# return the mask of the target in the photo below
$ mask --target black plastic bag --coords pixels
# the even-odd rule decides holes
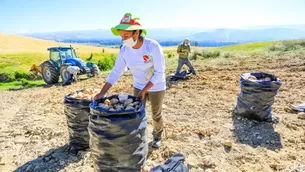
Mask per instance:
[[[189,78],[192,74],[193,73],[189,70],[185,70],[176,75],[171,75],[171,79],[175,81],[181,79],[185,79]]]
[[[241,74],[240,84],[241,90],[237,99],[237,104],[233,110],[233,114],[260,121],[271,121],[275,118],[272,115],[272,106],[274,102],[275,97],[279,89],[282,84],[281,80],[273,75],[265,73],[259,72],[261,73],[251,73]],[[251,75],[257,77],[257,80],[251,80],[247,78]],[[264,78],[268,78],[268,80],[264,80]]]
[[[164,164],[156,166],[157,167],[152,168],[149,172],[189,172],[189,168],[184,164],[185,159],[184,155],[180,153],[176,153],[176,154],[169,158]]]
[[[67,118],[67,122],[69,134],[69,151],[74,154],[75,154],[80,150],[85,150],[89,148],[89,135],[87,127],[88,127],[89,121],[90,109],[89,104],[93,101],[86,99],[79,99],[71,97],[69,96],[71,95],[66,95],[64,99],[64,112]]]
[[[298,105],[292,105],[292,109],[296,111],[305,112],[305,103]]]
[[[180,80],[185,80],[189,78],[192,74],[190,70],[184,70],[184,71],[179,73],[178,75],[172,74],[166,77],[166,84],[167,88],[169,88],[174,84],[178,82]]]
[[[138,110],[124,111],[126,110],[111,112],[113,111],[106,110],[99,106],[98,103],[103,102],[106,98],[90,103],[90,113],[88,130],[90,135],[90,148],[92,153],[91,156],[94,162],[94,167],[95,171],[110,172],[134,172],[141,171],[145,164],[148,153],[147,130],[147,120],[143,102],[140,101]],[[112,96],[107,99],[117,98],[117,94]],[[135,101],[137,97],[131,96],[127,98],[131,98]]]

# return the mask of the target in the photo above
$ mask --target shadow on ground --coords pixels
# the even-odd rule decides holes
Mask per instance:
[[[82,157],[79,157],[83,155],[80,151],[77,156],[68,153],[68,145],[65,145],[61,147],[56,149],[51,149],[47,151],[45,155],[41,156],[34,160],[28,162],[21,166],[17,168],[14,172],[39,172],[43,171],[54,172],[58,172],[58,171],[71,163],[76,163],[80,161]]]
[[[282,148],[281,138],[279,133],[275,131],[273,127],[274,123],[265,122],[261,122],[240,117],[232,114],[233,125],[234,127],[233,131],[234,135],[238,142],[242,144],[246,144],[254,148],[259,147],[264,147],[270,150],[278,150]]]
[[[8,88],[8,91],[14,91],[23,90],[31,88],[48,88],[52,87],[52,85],[42,84],[38,85],[28,86],[25,86],[21,88]],[[58,86],[60,85],[58,84],[53,84]]]

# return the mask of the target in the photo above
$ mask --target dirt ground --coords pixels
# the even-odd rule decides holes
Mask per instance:
[[[276,58],[252,58],[247,60],[241,59],[235,60],[235,64],[227,63],[219,63],[213,67],[200,62],[194,62],[198,73],[198,77],[193,77],[186,81],[180,82],[166,91],[163,114],[165,122],[164,138],[162,147],[157,150],[150,149],[147,167],[152,167],[164,162],[168,158],[176,152],[182,152],[186,157],[186,162],[190,167],[192,172],[208,171],[231,172],[256,171],[288,171],[299,165],[305,164],[305,121],[302,117],[303,113],[294,113],[288,108],[292,104],[297,104],[305,102],[305,73],[304,56],[287,56],[283,55]],[[68,134],[66,118],[63,112],[63,97],[71,89],[100,88],[105,81],[105,76],[101,77],[84,80],[72,86],[63,87],[59,85],[43,88],[36,88],[24,90],[0,92],[1,101],[0,106],[0,171],[60,171],[75,172],[93,171],[93,167],[89,152],[81,152],[76,156],[69,155],[66,150],[68,139]],[[273,107],[273,114],[279,118],[279,123],[275,124],[247,120],[240,118],[232,117],[231,111],[235,105],[240,88],[239,84],[240,74],[252,71],[261,71],[271,73],[277,76],[282,80],[283,84],[275,100]],[[132,93],[132,76],[124,74],[108,94],[123,93]],[[152,122],[150,110],[148,105],[147,110],[149,129],[149,140],[151,141]],[[232,144],[231,148],[225,147],[224,144]]]

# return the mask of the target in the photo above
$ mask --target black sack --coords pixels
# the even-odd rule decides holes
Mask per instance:
[[[233,110],[233,114],[260,121],[273,121],[272,110],[272,106],[274,102],[275,97],[277,94],[279,89],[282,84],[281,80],[273,75],[265,73],[260,72],[258,73],[249,73],[241,74],[240,83],[241,90],[238,96],[237,100],[237,104]],[[248,78],[250,75],[255,76],[258,80],[249,80]],[[260,80],[267,77],[271,80]]]
[[[184,80],[189,78],[192,74],[190,70],[185,70],[176,75],[171,75],[171,80],[175,81],[181,79],[183,79]]]
[[[92,153],[91,156],[93,160],[95,171],[108,172],[140,172],[144,166],[147,158],[148,153],[147,130],[147,120],[143,102],[140,100],[139,106],[139,110],[135,110],[125,111],[126,110],[112,112],[108,110],[103,109],[97,105],[105,100],[106,98],[90,103],[90,113],[88,130],[90,135],[90,148]],[[108,97],[108,99],[116,98],[119,96],[116,95]],[[137,97],[131,96],[127,98],[131,98],[135,101]]]
[[[296,111],[305,112],[305,103],[298,105],[292,105],[292,109]]]
[[[156,166],[157,167],[152,168],[149,172],[189,172],[189,168],[184,164],[185,159],[184,155],[180,153],[176,153],[176,154],[169,158],[164,164]]]
[[[166,84],[167,88],[171,88],[169,87],[173,86],[171,85],[176,83],[180,80],[187,80],[192,74],[190,70],[184,70],[184,71],[179,73],[178,75],[172,74],[166,77]]]
[[[64,114],[66,115],[69,134],[69,152],[75,154],[80,150],[85,150],[89,148],[89,135],[87,127],[88,127],[90,110],[89,105],[92,101],[87,99],[81,99],[70,97],[70,95],[66,95],[64,98]]]

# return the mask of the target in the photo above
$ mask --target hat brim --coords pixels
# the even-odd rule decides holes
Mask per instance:
[[[119,30],[130,30],[128,31],[137,30],[142,30],[142,32],[141,36],[145,36],[147,33],[147,31],[143,28],[141,27],[143,26],[136,25],[120,24],[112,28],[111,29],[112,33],[116,36],[119,36],[120,35]]]

